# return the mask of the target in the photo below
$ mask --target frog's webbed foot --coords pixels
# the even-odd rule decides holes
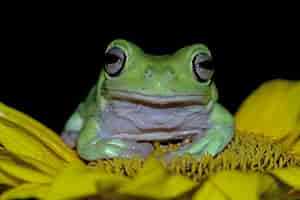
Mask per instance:
[[[81,131],[77,145],[77,149],[81,158],[88,160],[94,160],[108,158],[119,157],[128,158],[136,156],[141,156],[144,158],[153,151],[153,146],[149,143],[139,143],[133,140],[128,140],[116,138],[107,137],[103,137],[101,133],[100,125],[99,121],[95,118],[90,117],[87,122]]]
[[[181,156],[187,153],[188,154],[197,159],[201,159],[204,155],[208,154],[209,155],[214,156],[223,150],[225,147],[231,140],[234,134],[234,121],[233,117],[225,108],[218,104],[215,104],[209,118],[209,123],[211,124],[211,128],[207,129],[204,135],[199,135],[194,137],[192,143],[183,146],[176,151],[168,154],[165,159],[168,163],[174,156]]]
[[[222,151],[231,139],[231,137],[225,137],[227,136],[231,134],[232,134],[232,128],[227,128],[223,127],[222,129],[217,129],[213,128],[206,131],[205,135],[197,136],[192,139],[192,143],[187,144],[182,146],[177,150],[169,153],[165,155],[165,160],[168,162],[177,156],[182,156],[186,154],[188,154],[192,157],[196,159],[200,159],[205,155],[209,155],[214,156],[221,151]]]
[[[97,156],[99,157],[119,157],[130,158],[134,156],[142,156],[142,158],[146,158],[153,150],[152,144],[148,143],[139,143],[134,141],[119,139],[114,139],[116,138],[112,139],[108,139],[102,140],[97,144],[97,148],[102,149],[104,149],[99,151],[104,153],[102,153]]]
[[[133,141],[118,139],[108,139],[104,138],[106,139],[99,139],[99,140],[95,142],[85,146],[84,149],[81,149],[80,153],[83,158],[89,160],[93,160],[107,158],[121,157],[123,158],[142,157],[143,159],[147,157],[153,150],[152,144],[148,143],[140,143]]]
[[[165,159],[168,163],[169,162],[175,157],[178,157],[183,156],[186,154],[198,159],[202,158],[205,153],[209,153],[210,152],[212,153],[209,147],[213,146],[209,144],[215,144],[212,140],[212,135],[209,134],[211,133],[206,133],[206,135],[201,137],[199,135],[197,138],[197,136],[192,139],[193,142],[182,146],[177,150],[175,151],[173,151],[165,155]]]

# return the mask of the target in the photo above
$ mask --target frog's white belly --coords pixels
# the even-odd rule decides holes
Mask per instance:
[[[206,107],[199,105],[194,105],[175,107],[155,107],[147,105],[137,104],[124,101],[111,101],[101,112],[101,132],[100,130],[101,137],[109,137],[138,140],[165,140],[176,139],[203,133],[205,129],[210,128],[208,118],[210,110],[207,110]]]

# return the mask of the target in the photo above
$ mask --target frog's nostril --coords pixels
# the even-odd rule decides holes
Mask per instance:
[[[146,69],[144,74],[144,78],[147,79],[148,79],[152,78],[153,74],[153,73],[151,69]]]
[[[175,77],[175,73],[171,70],[169,70],[165,72],[164,76],[164,80],[169,81],[174,79]]]
[[[175,77],[174,76],[174,72],[172,71],[167,71],[167,76],[171,78]]]

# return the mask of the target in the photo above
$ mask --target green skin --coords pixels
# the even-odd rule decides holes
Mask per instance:
[[[209,154],[213,156],[223,150],[233,137],[234,123],[233,116],[224,107],[217,103],[218,96],[217,89],[214,83],[209,81],[204,83],[198,81],[193,73],[192,66],[192,58],[199,53],[210,55],[208,48],[202,44],[196,44],[185,47],[169,55],[152,55],[146,53],[136,45],[126,40],[119,39],[112,41],[107,48],[117,47],[123,50],[127,56],[125,64],[123,69],[119,75],[115,77],[111,77],[103,70],[100,74],[99,80],[90,92],[87,98],[79,105],[77,109],[69,119],[66,124],[62,134],[64,141],[72,147],[76,147],[79,154],[83,159],[90,160],[102,159],[103,158],[141,156],[145,157],[150,154],[153,149],[150,141],[139,141],[139,135],[132,135],[128,138],[116,137],[111,133],[107,136],[102,135],[102,128],[105,122],[101,118],[103,111],[110,101],[116,97],[124,101],[129,101],[134,98],[136,104],[152,104],[158,106],[159,109],[163,109],[169,105],[178,103],[178,107],[182,106],[186,103],[192,103],[201,106],[207,113],[209,128],[205,129],[204,133],[190,137],[193,142],[186,144],[184,142],[178,150],[166,155],[167,159],[188,153],[197,158],[201,158],[204,154]],[[156,138],[154,133],[151,140],[165,140],[166,133],[163,137],[160,130]],[[173,137],[170,131],[167,137],[170,141]],[[118,93],[113,93],[120,90],[122,94]],[[173,139],[181,138],[177,136]]]

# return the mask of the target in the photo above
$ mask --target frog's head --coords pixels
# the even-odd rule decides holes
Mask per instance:
[[[153,55],[146,53],[138,46],[128,41],[122,39],[118,39],[113,41],[109,44],[105,53],[105,64],[101,84],[102,95],[110,96],[111,97],[155,104],[190,103],[206,104],[217,99],[217,89],[211,79],[213,74],[213,69],[211,65],[211,53],[205,45],[201,44],[196,44],[184,47],[169,55]]]

